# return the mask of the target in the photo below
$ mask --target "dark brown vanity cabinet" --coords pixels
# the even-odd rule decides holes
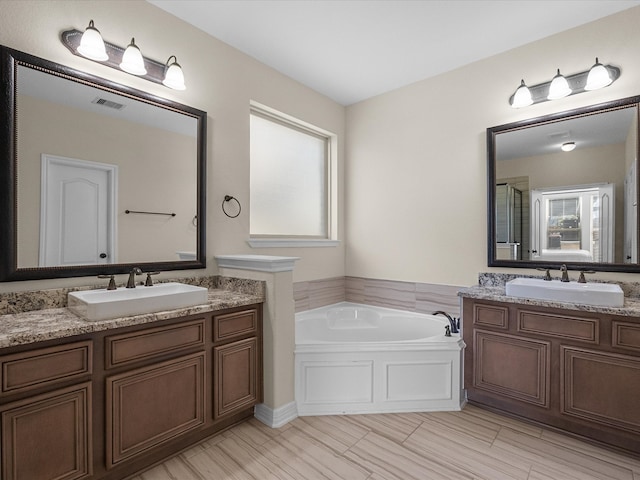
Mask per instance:
[[[15,480],[29,479],[34,480],[62,479],[66,480],[88,478],[92,472],[92,386],[90,381],[93,370],[93,343],[89,341],[79,341],[61,345],[34,349],[24,352],[0,356],[0,366],[2,377],[0,397],[2,480]]]
[[[469,402],[512,414],[640,455],[640,410],[637,405],[640,394],[640,318],[595,313],[464,298],[463,305],[465,352],[465,385]]]
[[[22,346],[0,352],[1,380],[0,394],[2,480],[28,480],[117,479],[124,478],[192,444],[253,415],[253,406],[262,401],[262,304],[106,331],[85,336],[79,340],[63,339],[38,346]]]

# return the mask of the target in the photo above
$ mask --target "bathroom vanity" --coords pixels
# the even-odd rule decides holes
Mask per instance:
[[[262,299],[255,295],[218,292],[210,293],[208,305],[154,314],[96,322],[83,320],[64,308],[0,316],[3,331],[11,332],[0,336],[0,369],[1,373],[0,398],[2,476],[3,480],[121,479],[162,460],[196,442],[252,416],[254,405],[262,401]]]
[[[627,299],[623,308],[598,307],[506,297],[503,288],[472,287],[461,292],[463,309],[463,337],[467,347],[465,353],[465,384],[469,402],[512,415],[636,454],[640,454],[640,411],[637,407],[640,396],[640,301]]]

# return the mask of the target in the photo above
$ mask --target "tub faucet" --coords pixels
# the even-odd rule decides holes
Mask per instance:
[[[568,283],[566,282],[570,282],[570,280],[568,276],[568,272],[567,267],[565,264],[562,264],[560,270],[562,273],[561,282]]]
[[[138,267],[134,267],[130,272],[126,286],[126,288],[135,288],[135,277],[136,275],[140,275],[142,274],[142,270]]]
[[[450,332],[453,333],[460,333],[460,320],[459,318],[455,318],[451,316],[447,313],[443,311],[437,311],[432,313],[432,315],[444,315],[448,320],[450,324]]]

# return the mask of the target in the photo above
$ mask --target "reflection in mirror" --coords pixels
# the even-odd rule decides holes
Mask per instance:
[[[1,202],[9,211],[6,221],[11,228],[2,237],[0,280],[14,280],[126,272],[133,264],[149,271],[204,267],[204,223],[195,220],[204,218],[204,190],[206,113],[162,99],[39,59],[3,47],[3,89],[9,96],[2,99],[15,123],[13,131],[3,131],[11,141],[3,153],[12,168],[2,171],[2,180],[9,193]]]
[[[638,155],[638,98],[634,98],[608,104],[488,129],[489,175],[490,200],[489,211],[489,265],[530,267],[548,264],[575,264],[573,268],[593,268],[601,270],[640,271],[638,260],[637,159]],[[566,151],[561,147],[567,143],[575,143],[574,150]]]

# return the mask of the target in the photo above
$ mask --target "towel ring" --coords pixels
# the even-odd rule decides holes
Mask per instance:
[[[222,204],[222,209],[226,216],[230,218],[235,218],[239,216],[241,212],[241,205],[239,201],[234,197],[229,195],[225,195]],[[238,211],[235,215],[231,215],[226,211],[225,207],[225,203],[230,201],[234,199],[238,206]]]

